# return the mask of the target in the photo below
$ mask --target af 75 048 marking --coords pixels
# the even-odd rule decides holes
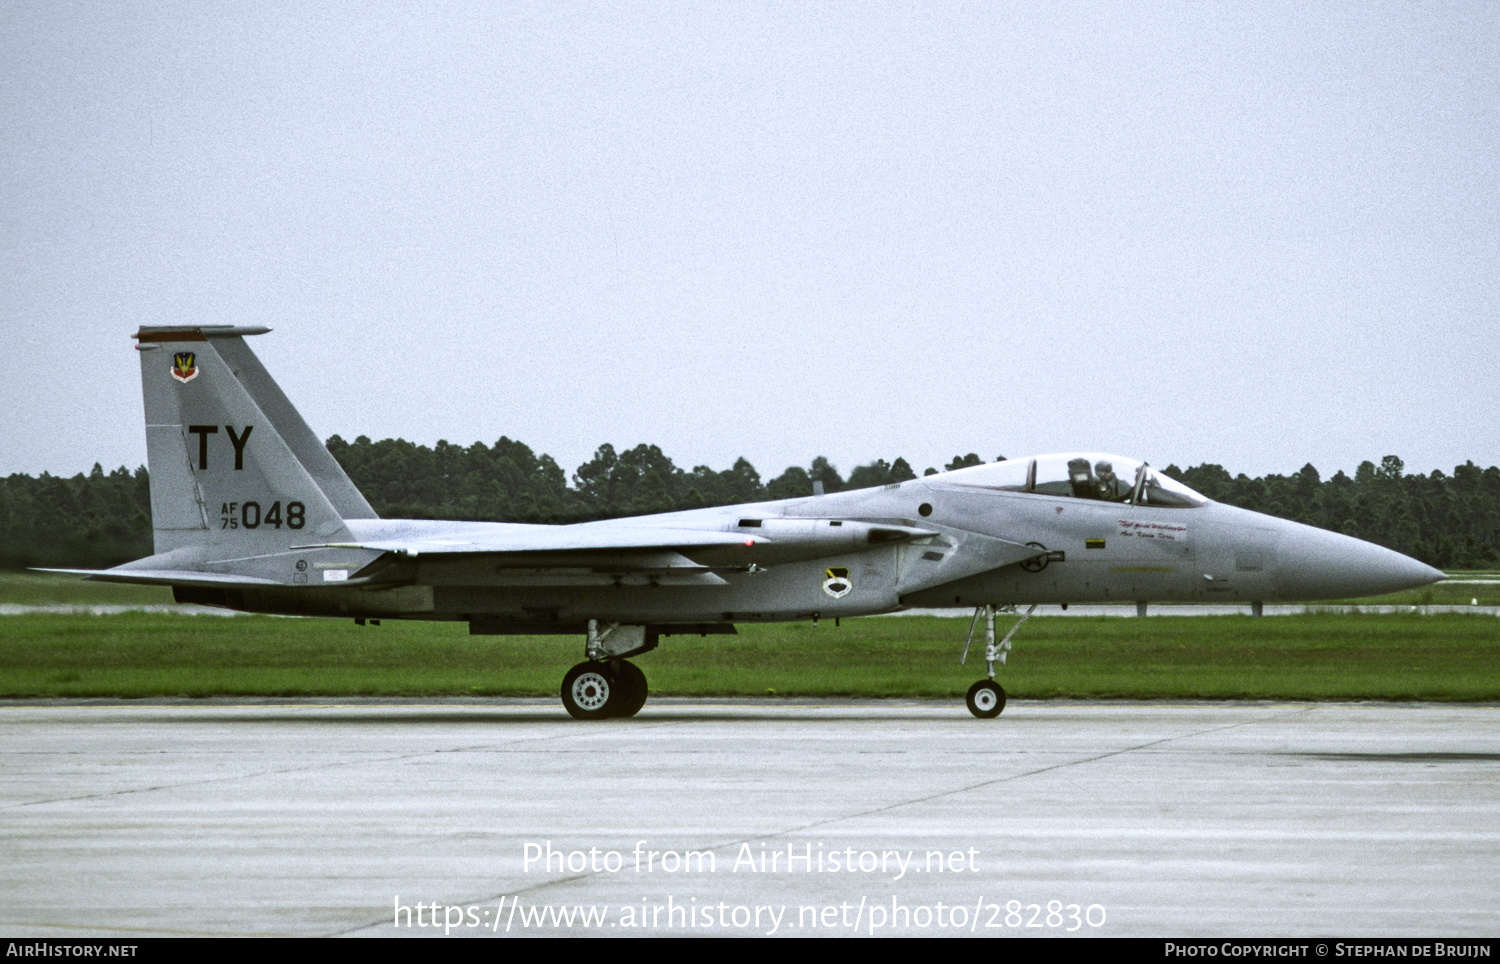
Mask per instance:
[[[305,507],[301,502],[293,501],[287,503],[284,519],[281,501],[273,501],[263,515],[260,502],[251,500],[243,502],[227,502],[221,504],[220,529],[255,529],[263,524],[278,530],[285,523],[291,530],[301,530],[305,524]]]

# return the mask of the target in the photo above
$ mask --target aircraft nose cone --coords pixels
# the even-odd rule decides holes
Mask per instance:
[[[1381,546],[1339,534],[1300,525],[1295,538],[1283,538],[1280,542],[1280,565],[1282,592],[1285,597],[1310,600],[1360,597],[1385,594],[1427,585],[1445,578],[1444,572],[1417,560]]]

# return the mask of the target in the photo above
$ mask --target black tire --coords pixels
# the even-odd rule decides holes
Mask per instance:
[[[598,720],[608,718],[619,704],[620,690],[615,675],[604,662],[587,661],[574,666],[564,677],[561,688],[561,696],[565,709],[573,718],[581,720]]]
[[[1002,687],[993,681],[987,679],[976,682],[969,690],[966,699],[968,708],[974,716],[985,719],[994,718],[1000,715],[1006,705],[1006,694]]]
[[[634,664],[625,660],[618,660],[612,665],[615,672],[615,679],[620,691],[616,699],[618,704],[611,715],[620,718],[629,718],[635,716],[646,703],[648,695],[648,684],[644,672]]]

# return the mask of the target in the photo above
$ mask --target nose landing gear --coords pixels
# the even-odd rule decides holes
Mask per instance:
[[[987,664],[987,678],[974,683],[967,693],[966,703],[971,713],[980,718],[993,718],[1000,715],[1006,705],[1006,692],[994,679],[996,662],[1005,665],[1010,649],[1010,640],[1030,616],[1035,612],[1037,605],[1033,604],[997,645],[995,633],[995,607],[988,605],[976,608],[960,660],[961,665],[966,662],[976,624],[982,612],[985,618],[985,657]]]

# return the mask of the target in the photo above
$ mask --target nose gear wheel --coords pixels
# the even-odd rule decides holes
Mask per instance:
[[[980,718],[995,718],[1003,711],[1006,701],[1006,695],[1004,689],[992,680],[982,680],[975,683],[969,690],[966,698],[967,706],[973,715]]]

